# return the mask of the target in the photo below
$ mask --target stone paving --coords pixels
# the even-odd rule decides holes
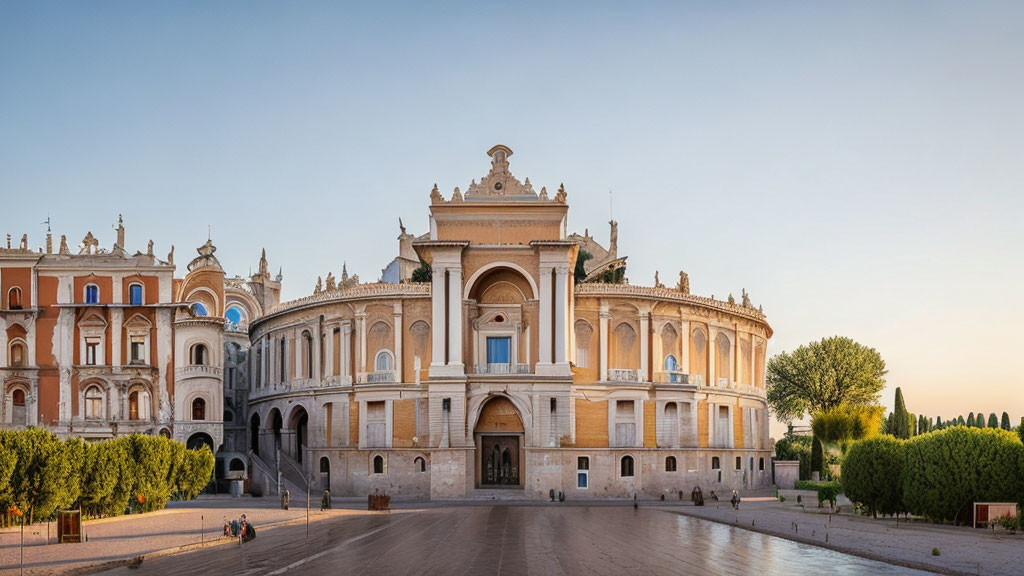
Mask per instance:
[[[804,542],[825,546],[839,551],[950,574],[978,574],[998,576],[1019,576],[1024,573],[1024,534],[1011,535],[1006,532],[939,525],[923,522],[911,522],[856,516],[848,512],[829,515],[825,509],[819,509],[813,492],[805,493],[802,507],[791,497],[784,504],[762,492],[760,497],[744,498],[739,511],[734,511],[729,503],[723,500],[718,506],[709,500],[704,507],[682,506],[675,511],[686,515],[703,518]],[[940,556],[932,555],[933,548],[938,548]]]
[[[842,514],[830,518],[809,501],[803,510],[791,499],[784,504],[765,494],[746,496],[738,512],[725,502],[695,508],[687,501],[641,501],[636,511],[628,501],[568,502],[564,503],[463,501],[459,502],[394,501],[392,514],[366,512],[364,499],[334,499],[335,511],[311,510],[310,539],[306,539],[304,497],[300,507],[283,512],[274,498],[206,498],[186,503],[173,503],[166,511],[85,523],[88,543],[44,546],[45,524],[26,531],[25,546],[25,574],[82,573],[99,564],[120,563],[145,554],[144,568],[159,568],[160,576],[222,566],[215,571],[255,574],[284,569],[293,564],[326,570],[330,564],[357,562],[375,566],[374,573],[470,573],[465,566],[501,573],[613,574],[608,566],[619,566],[621,573],[688,573],[680,567],[725,574],[762,574],[844,573],[834,567],[848,567],[850,574],[874,573],[907,574],[916,573],[828,551],[809,543],[862,557],[949,574],[983,574],[1006,575],[1024,573],[1024,536],[946,526],[878,520]],[[223,517],[237,518],[243,511],[258,528],[256,541],[242,546],[224,539],[210,547],[159,557],[151,553],[220,538]],[[18,574],[20,534],[16,528],[0,531],[0,574]],[[732,558],[728,571],[707,563],[706,558]],[[420,557],[433,559],[423,566],[413,561]],[[710,524],[688,519],[689,515],[715,522]],[[420,549],[421,556],[406,554],[406,549]],[[764,570],[765,565],[783,567],[780,571]],[[825,559],[825,567],[809,570]],[[931,556],[935,546],[942,556]],[[761,567],[749,573],[743,567]]]

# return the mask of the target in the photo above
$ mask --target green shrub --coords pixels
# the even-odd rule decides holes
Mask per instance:
[[[178,469],[176,479],[177,496],[183,499],[194,499],[210,481],[216,459],[208,446],[203,446],[200,450],[184,450],[182,464]]]
[[[905,471],[903,489],[905,508],[910,512],[933,520],[966,523],[972,514],[972,502],[984,501],[997,502],[1020,501],[1024,495],[1020,470],[1024,458],[1021,454],[1024,446],[1013,434],[999,429],[955,427],[917,437],[906,442]]]
[[[807,481],[810,477],[810,461],[811,445],[812,441],[810,436],[788,436],[776,442],[775,451],[777,460],[795,460],[800,462],[799,469],[799,478]]]
[[[842,492],[842,487],[840,482],[836,481],[797,481],[794,487],[798,490],[804,490],[815,491],[817,494],[819,506],[825,502],[829,502],[834,506],[838,495]]]
[[[890,436],[881,436],[854,443],[849,449],[842,464],[842,482],[846,495],[852,502],[863,505],[874,518],[879,513],[890,515],[902,512],[905,450],[903,441]]]

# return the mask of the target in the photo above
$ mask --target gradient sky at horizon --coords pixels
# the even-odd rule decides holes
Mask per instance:
[[[500,142],[513,148],[512,172],[552,191],[563,181],[570,197],[570,229],[608,239],[609,189],[632,284],[652,284],[655,269],[670,286],[681,268],[689,272],[694,292],[723,299],[746,288],[774,327],[771,354],[838,333],[880,350],[890,370],[882,402],[891,407],[894,387],[901,385],[910,410],[934,417],[1008,411],[1016,424],[1024,413],[1024,379],[1021,374],[1024,316],[1024,65],[1024,2],[919,2],[833,3],[388,3],[347,6],[340,3],[276,3],[0,2],[0,235],[29,233],[33,246],[41,246],[47,215],[73,246],[90,230],[109,248],[118,212],[124,213],[130,250],[143,250],[151,237],[162,256],[176,243],[176,261],[182,269],[210,230],[227,273],[247,275],[265,246],[273,270],[283,267],[286,299],[309,294],[318,275],[347,269],[373,281],[396,252],[399,216],[414,234],[426,231],[429,191],[436,181],[445,195],[487,172],[486,150]]]

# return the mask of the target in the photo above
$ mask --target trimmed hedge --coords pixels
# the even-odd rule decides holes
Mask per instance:
[[[794,489],[799,490],[808,490],[816,492],[819,506],[825,502],[830,502],[834,507],[837,497],[842,491],[842,487],[839,481],[799,481],[794,484]]]
[[[5,525],[15,516],[24,514],[28,522],[50,518],[59,509],[80,507],[86,516],[115,516],[130,511],[149,511],[163,508],[172,497],[193,499],[207,484],[212,474],[215,459],[208,447],[198,450],[187,450],[183,444],[159,436],[133,435],[95,443],[86,443],[79,439],[60,440],[52,433],[35,428],[0,432],[0,510]]]
[[[881,512],[884,516],[902,513],[905,453],[905,443],[891,436],[881,436],[854,443],[849,449],[842,464],[841,476],[846,495],[850,500],[862,504],[875,517]]]
[[[974,502],[1016,502],[1024,504],[1024,445],[1014,433],[999,429],[956,426],[901,441],[890,437],[866,440],[854,444],[843,466],[843,484],[849,498],[875,512],[896,513],[904,511],[936,521],[969,522]],[[898,485],[895,481],[901,474],[902,494],[896,506],[894,491],[886,491],[886,484]],[[900,445],[903,452],[902,461],[896,454],[900,449],[895,446]]]

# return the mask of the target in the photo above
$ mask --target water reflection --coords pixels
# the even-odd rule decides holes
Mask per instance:
[[[799,574],[826,574],[842,576],[881,575],[897,575],[902,576],[927,575],[932,573],[887,564],[781,538],[726,525],[678,515],[675,520],[677,540],[682,546],[679,559],[705,570],[735,574],[792,576]]]

